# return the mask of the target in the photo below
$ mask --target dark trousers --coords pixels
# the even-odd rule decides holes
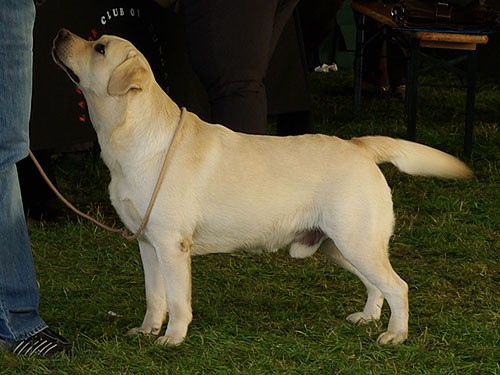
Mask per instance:
[[[185,26],[188,50],[193,67],[208,92],[211,109],[211,121],[225,125],[237,131],[258,134],[265,134],[267,121],[267,102],[264,81],[269,63],[281,33],[299,0],[180,0],[180,8]]]

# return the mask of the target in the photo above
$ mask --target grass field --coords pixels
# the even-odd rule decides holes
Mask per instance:
[[[461,157],[474,169],[477,178],[469,181],[448,181],[406,176],[387,165],[382,168],[393,191],[397,224],[391,244],[392,266],[410,286],[410,330],[408,342],[399,346],[380,346],[374,341],[387,324],[388,308],[386,304],[381,322],[355,327],[344,319],[347,315],[362,308],[365,297],[364,287],[355,277],[327,262],[319,255],[303,260],[291,260],[285,252],[260,255],[242,254],[198,257],[193,260],[193,300],[194,318],[186,341],[180,347],[158,347],[152,337],[127,337],[124,332],[141,322],[145,306],[142,271],[137,245],[86,223],[73,220],[68,222],[32,224],[30,230],[41,293],[41,313],[50,325],[75,342],[73,355],[49,359],[19,358],[0,352],[0,374],[356,374],[499,374],[500,344],[499,316],[500,312],[498,251],[500,247],[500,131],[500,92],[498,86],[482,84],[477,93],[474,147],[471,159],[462,156],[464,91],[456,89],[427,87],[421,89],[419,100],[418,140]],[[366,134],[380,134],[401,137],[405,134],[402,100],[392,96],[364,99],[362,114],[353,114],[351,91],[352,75],[345,73],[312,76],[316,131],[348,137]],[[90,155],[63,155],[56,161],[59,185],[79,207],[112,221],[116,219],[107,199],[107,170]]]

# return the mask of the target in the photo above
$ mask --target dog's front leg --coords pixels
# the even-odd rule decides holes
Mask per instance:
[[[127,334],[132,335],[140,333],[158,335],[166,318],[167,310],[167,304],[165,286],[158,259],[155,249],[146,239],[142,238],[138,240],[144,272],[146,303],[146,312],[141,326],[129,330]]]
[[[191,298],[191,265],[190,242],[184,239],[179,240],[164,242],[157,248],[157,254],[165,284],[169,314],[169,318],[167,328],[164,336],[160,336],[157,341],[158,344],[176,345],[181,343],[186,336],[188,327],[192,319]]]

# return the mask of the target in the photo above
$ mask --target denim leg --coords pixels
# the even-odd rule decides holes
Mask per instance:
[[[26,224],[22,204],[16,169],[13,165],[0,170],[0,338],[10,341],[14,341],[28,337],[43,329],[47,326],[38,314],[38,304],[39,296]]]
[[[15,163],[27,155],[29,140],[29,123],[32,83],[32,50],[35,10],[33,0],[2,0],[0,11],[0,187],[0,340],[15,341],[28,337],[45,328],[46,324],[38,314],[38,306],[39,296],[27,228],[24,216],[18,179]]]

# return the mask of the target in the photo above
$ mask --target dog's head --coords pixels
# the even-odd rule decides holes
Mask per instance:
[[[123,96],[131,92],[144,89],[152,76],[151,69],[143,55],[127,40],[114,36],[104,35],[96,41],[87,41],[73,34],[67,30],[61,28],[53,42],[52,55],[55,61],[68,75],[72,81],[80,87],[87,98],[91,95],[99,98]]]

